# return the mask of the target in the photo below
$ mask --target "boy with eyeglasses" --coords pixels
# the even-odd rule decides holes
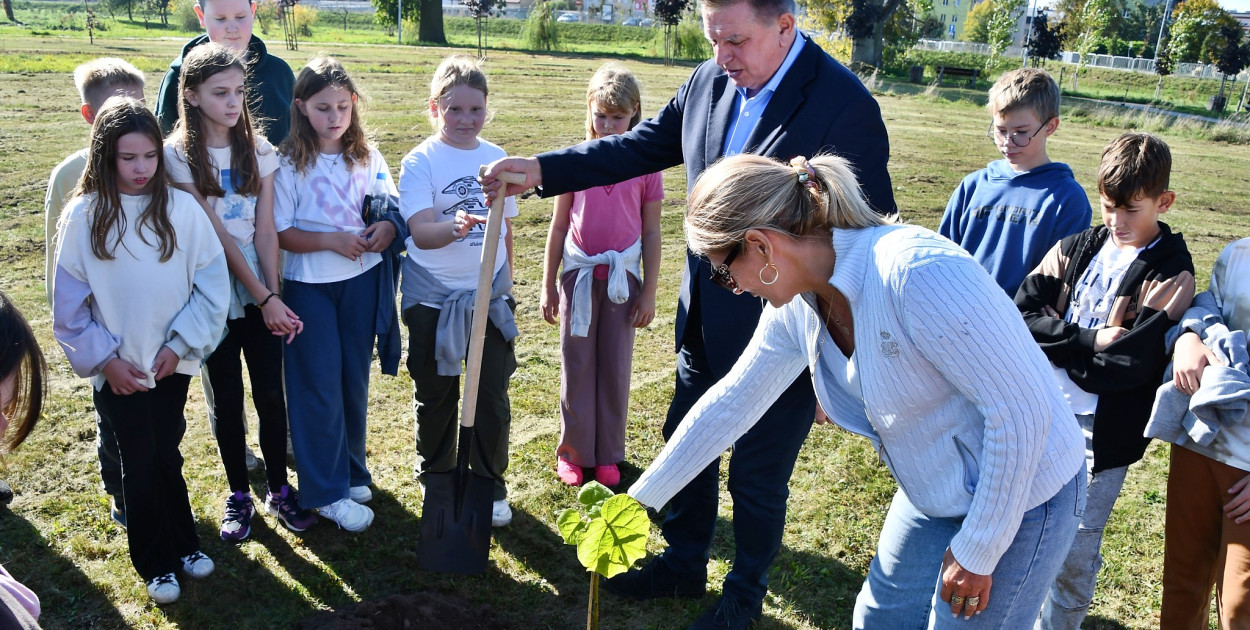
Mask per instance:
[[[938,231],[968,251],[980,262],[1009,296],[1014,296],[1025,275],[1039,263],[1049,248],[1062,238],[1090,228],[1092,213],[1088,198],[1067,165],[1049,160],[1045,143],[1059,125],[1060,89],[1048,73],[1041,69],[1024,68],[1006,72],[990,89],[987,107],[993,119],[987,135],[1004,157],[965,177],[950,198]]]

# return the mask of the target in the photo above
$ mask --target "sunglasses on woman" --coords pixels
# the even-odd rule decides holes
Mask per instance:
[[[739,291],[738,286],[731,273],[729,267],[738,254],[741,248],[741,243],[732,249],[720,265],[713,266],[710,280],[718,286],[735,293]]]

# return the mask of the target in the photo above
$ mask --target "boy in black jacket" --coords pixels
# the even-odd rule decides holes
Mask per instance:
[[[294,76],[288,64],[280,58],[269,54],[263,41],[251,33],[257,4],[252,0],[197,0],[194,9],[207,33],[189,41],[184,47],[181,55],[172,62],[160,86],[155,111],[163,133],[168,136],[178,118],[178,89],[181,66],[185,55],[197,46],[211,41],[245,53],[247,68],[246,81],[249,93],[249,109],[253,123],[276,148],[288,135],[290,123],[290,109],[293,96]]]
[[[1147,134],[1129,133],[1112,142],[1104,151],[1097,176],[1103,225],[1061,240],[1022,284],[1015,299],[1035,339],[1054,366],[1056,376],[1086,436],[1088,481],[1085,509],[1075,541],[1042,611],[1040,628],[1079,628],[1091,602],[1101,561],[1099,551],[1103,531],[1129,466],[1142,458],[1149,440],[1142,436],[1167,360],[1164,336],[1178,322],[1194,296],[1194,268],[1183,237],[1158,219],[1175,201],[1175,193],[1168,190],[1171,162],[1170,150],[1162,140]]]

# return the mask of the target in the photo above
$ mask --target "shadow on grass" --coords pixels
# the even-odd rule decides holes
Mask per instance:
[[[374,524],[363,534],[354,534],[340,530],[331,522],[324,520],[302,537],[303,544],[325,565],[325,569],[309,566],[307,571],[292,573],[292,577],[311,592],[309,596],[336,610],[353,606],[359,601],[377,600],[392,595],[422,592],[454,594],[512,627],[569,627],[562,596],[563,584],[554,589],[552,583],[542,580],[514,580],[497,567],[496,562],[507,561],[492,549],[492,563],[484,574],[473,576],[430,573],[419,568],[417,557],[420,529],[420,519],[392,494],[375,488],[373,500],[368,504],[375,512]],[[554,558],[553,548],[564,543],[556,537],[553,541],[547,526],[517,508],[510,527],[493,530],[494,540],[520,564]]]
[[[395,593],[419,590],[421,579],[417,565],[417,545],[420,529],[419,519],[391,493],[374,487],[372,500],[367,505],[376,513],[373,523],[366,532],[354,533],[341,529],[333,522],[322,517],[316,526],[300,535],[303,544],[325,567],[313,567],[306,573],[293,576],[318,599],[335,609],[355,603],[355,599],[368,600]]]
[[[773,607],[789,607],[808,619],[813,626],[821,628],[851,628],[854,603],[865,576],[830,556],[793,549],[784,545],[769,570],[769,592],[767,597]],[[710,555],[715,560],[722,560],[732,565],[736,548],[736,542],[732,519],[718,517]],[[687,622],[691,622],[708,606],[712,604],[722,584],[709,584],[709,595],[702,600],[679,606],[686,611]],[[642,469],[629,463],[621,465],[622,481],[621,487],[627,488],[641,475]],[[790,627],[781,622],[770,618],[766,611],[757,628]],[[663,510],[653,521],[657,529],[662,522],[664,514]],[[670,610],[674,600],[667,600]]]
[[[40,599],[42,611],[40,624],[49,628],[126,628],[125,620],[102,591],[73,563],[55,552],[36,528],[23,518],[6,508],[0,506],[0,562],[15,579],[29,587]]]
[[[1128,630],[1128,627],[1118,621],[1106,618],[1096,615],[1088,615],[1082,624],[1082,628],[1089,630]]]
[[[783,546],[769,572],[769,596],[778,598],[810,620],[811,625],[820,628],[851,628],[855,599],[859,592],[865,576],[830,556],[803,551],[799,551]]]
[[[507,610],[496,611],[512,628],[575,628],[585,625],[591,574],[578,561],[575,548],[565,543],[549,522],[514,508],[514,519],[509,527],[495,530],[494,540],[500,549],[537,578],[532,581],[516,581],[495,570],[488,570],[493,605],[506,604]],[[638,602],[617,597],[604,588],[601,577],[599,614],[601,627],[617,629],[640,628],[681,628],[690,623],[715,600],[709,596],[699,600],[662,599]]]
[[[585,622],[590,575],[577,559],[575,548],[564,543],[563,539],[538,517],[514,508],[513,522],[507,527],[495,529],[493,539],[498,548],[537,579],[529,583],[514,581],[493,568],[488,573],[496,602],[509,602],[508,611],[497,611],[510,622],[510,627],[542,627],[569,628]],[[617,628],[625,625],[613,622],[611,614],[604,614],[609,608],[601,605],[601,622],[605,628]]]
[[[275,530],[283,527],[277,520],[263,515],[263,502],[257,501],[258,514],[251,521],[251,532],[247,540],[240,544],[221,541],[215,520],[198,520],[197,529],[203,551],[214,560],[217,569],[205,580],[195,580],[179,575],[182,596],[178,604],[161,608],[162,612],[181,628],[212,627],[255,627],[271,624],[284,626],[317,611],[314,598],[327,597],[338,593],[317,579],[322,573],[314,564],[299,554],[286,537]],[[260,554],[269,554],[284,574],[279,574],[255,559]],[[236,603],[228,606],[217,605],[223,600]],[[291,581],[300,583],[304,588],[295,587]]]

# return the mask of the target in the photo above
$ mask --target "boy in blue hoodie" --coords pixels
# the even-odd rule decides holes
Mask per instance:
[[[1025,276],[1036,267],[1048,250],[1063,237],[1089,229],[1093,213],[1087,196],[1066,164],[1051,161],[1046,152],[1046,141],[1058,128],[1060,90],[1050,75],[1041,69],[1023,68],[1005,73],[990,89],[987,107],[993,120],[986,134],[1004,157],[965,177],[951,196],[938,231],[970,252],[990,273],[1009,296],[1014,297]]]
[[[154,112],[165,135],[169,134],[178,118],[178,86],[183,59],[193,48],[210,41],[244,53],[247,66],[246,82],[249,90],[249,109],[253,123],[275,147],[288,135],[290,123],[290,110],[294,85],[294,76],[288,64],[280,58],[269,54],[263,41],[252,33],[257,4],[252,0],[197,0],[193,7],[206,33],[188,41],[179,57],[172,61],[160,87]]]

